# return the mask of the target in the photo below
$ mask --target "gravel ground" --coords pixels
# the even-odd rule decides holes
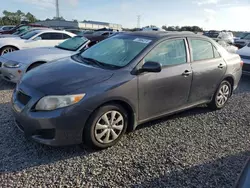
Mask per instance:
[[[125,135],[119,144],[106,150],[100,151],[81,150],[78,146],[55,148],[45,146],[26,140],[14,125],[9,103],[13,86],[0,80],[0,179],[0,187],[179,187],[233,187],[239,173],[244,163],[250,154],[250,118],[249,114],[250,110],[250,77],[243,77],[239,87],[224,110],[213,112],[203,107],[199,107],[180,114],[145,124],[132,133]]]

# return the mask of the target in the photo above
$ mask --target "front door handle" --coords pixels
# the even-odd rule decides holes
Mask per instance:
[[[192,72],[188,70],[185,70],[182,74],[182,76],[189,76]]]
[[[217,67],[221,69],[224,68],[223,64],[221,64]]]

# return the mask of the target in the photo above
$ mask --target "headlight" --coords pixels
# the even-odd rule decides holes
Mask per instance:
[[[84,94],[80,94],[78,95],[74,95],[56,96],[46,96],[41,99],[40,99],[35,108],[35,110],[42,111],[49,111],[54,110],[60,108],[66,107],[77,103],[86,95]]]
[[[18,68],[22,65],[18,62],[13,61],[9,61],[5,63],[4,62],[4,66],[8,68]]]

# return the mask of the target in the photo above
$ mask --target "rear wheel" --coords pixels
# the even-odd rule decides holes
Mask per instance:
[[[0,52],[1,55],[3,55],[17,50],[17,48],[9,46],[5,47],[3,47]]]
[[[213,99],[208,105],[208,107],[214,110],[221,109],[225,106],[229,99],[231,95],[232,87],[230,83],[227,81],[226,80],[222,81],[222,82],[214,95]]]
[[[93,147],[98,149],[102,149],[107,148],[116,144],[120,139],[125,132],[127,128],[127,113],[122,106],[114,104],[110,105],[106,105],[99,108],[99,109],[95,111],[86,125],[84,130],[83,137],[84,144],[85,144],[89,147]]]

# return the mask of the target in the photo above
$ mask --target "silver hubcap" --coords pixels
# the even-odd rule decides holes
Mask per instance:
[[[15,49],[10,47],[6,47],[8,48],[4,48],[1,54],[1,55],[9,53],[15,51]]]
[[[95,126],[95,138],[96,138],[98,142],[103,143],[105,144],[110,143],[117,139],[123,130],[124,126],[124,119],[122,115],[118,111],[112,110],[114,111],[109,111],[101,116],[99,120],[97,122]]]
[[[220,89],[217,95],[217,102],[218,106],[223,106],[227,101],[230,95],[230,90],[228,85],[223,85]]]

